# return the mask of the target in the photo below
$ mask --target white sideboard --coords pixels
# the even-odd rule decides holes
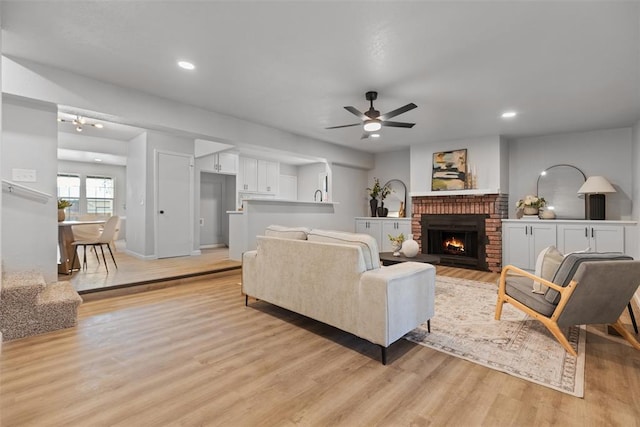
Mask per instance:
[[[594,252],[622,252],[634,256],[628,252],[634,249],[631,243],[637,234],[637,221],[598,221],[576,220],[522,220],[510,219],[503,220],[502,241],[503,266],[511,264],[530,271],[534,270],[537,257],[541,250],[552,245],[556,246],[560,252],[565,253],[588,250]]]
[[[355,233],[361,233],[368,234],[376,238],[378,246],[380,252],[389,252],[393,250],[391,243],[388,237],[390,235],[395,237],[402,233],[408,239],[411,232],[411,218],[377,217],[355,217]]]

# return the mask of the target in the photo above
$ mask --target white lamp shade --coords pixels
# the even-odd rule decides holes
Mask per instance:
[[[602,176],[590,176],[580,188],[578,191],[578,194],[596,194],[615,193],[616,191],[612,185]]]
[[[366,120],[364,123],[364,130],[368,132],[373,132],[377,131],[381,129],[381,125],[380,121],[376,120]]]

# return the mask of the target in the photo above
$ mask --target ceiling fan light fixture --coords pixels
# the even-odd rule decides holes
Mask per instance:
[[[78,125],[76,128],[77,133],[78,132],[82,132],[83,130],[82,126]]]
[[[381,135],[377,133],[373,133],[369,135],[373,138],[379,138],[380,136]]]
[[[363,130],[367,132],[374,132],[380,130],[382,126],[381,125],[380,121],[376,119],[377,120],[365,120],[364,123]]]

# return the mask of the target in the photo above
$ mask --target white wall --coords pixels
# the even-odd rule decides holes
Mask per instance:
[[[632,164],[633,164],[631,177],[632,181],[632,219],[636,220],[640,219],[640,143],[640,119],[632,129]],[[640,247],[636,247],[634,253],[636,254],[640,254]],[[640,242],[640,227],[638,227],[638,235],[637,242]]]
[[[56,183],[57,167],[57,109],[56,105],[3,96],[1,162],[2,178],[12,180],[12,168],[36,170],[36,181],[18,183],[53,196],[45,204],[11,194],[2,193],[2,235],[1,240],[3,269],[8,272],[34,270],[42,273],[46,282],[57,281],[57,247],[58,239]]]
[[[333,195],[331,200],[337,203],[335,206],[335,217],[331,226],[333,229],[353,232],[355,229],[355,217],[367,216],[368,204],[363,202],[367,199],[365,190],[367,186],[367,171],[358,168],[354,168],[333,164],[331,168],[333,183],[332,187]],[[362,203],[353,203],[359,200],[363,201]]]
[[[78,174],[83,182],[88,175],[104,176],[113,178],[115,186],[114,209],[114,214],[123,217],[126,215],[126,167],[122,166],[110,165],[98,163],[93,163],[58,160],[58,173]],[[86,214],[86,205],[81,207],[80,214]]]
[[[298,166],[293,165],[284,163],[280,163],[280,175],[297,176],[298,174]]]
[[[2,62],[3,90],[7,93],[43,100],[60,105],[65,105],[109,116],[110,120],[144,128],[170,131],[175,134],[179,132],[198,138],[226,143],[242,148],[251,149],[252,147],[265,148],[327,159],[340,164],[370,169],[373,165],[373,155],[345,147],[298,135],[184,104],[178,103],[128,88],[124,88],[44,65],[24,60],[17,62],[6,56]]]
[[[412,193],[423,193],[431,191],[431,182],[433,159],[433,153],[467,148],[467,163],[471,168],[475,168],[477,179],[476,188],[488,190],[493,193],[502,193],[507,192],[500,187],[504,180],[501,176],[504,172],[500,162],[504,148],[500,136],[488,136],[461,140],[431,142],[410,147],[410,168],[411,174],[410,185]]]
[[[146,233],[147,177],[147,133],[145,132],[129,142],[128,146],[126,176],[126,203],[127,209],[126,246],[126,251],[134,256],[145,257],[148,253],[146,244],[147,238]]]
[[[298,191],[297,200],[302,201],[313,201],[315,191],[323,188],[320,186],[319,173],[327,173],[327,164],[323,163],[317,163],[298,167],[298,179],[297,183]],[[330,188],[330,192],[335,190],[335,185],[341,185],[340,181],[334,181],[334,189]],[[329,196],[329,200],[333,201],[337,201],[331,193]]]
[[[586,176],[601,175],[607,178],[618,192],[606,195],[606,215],[609,220],[638,219],[637,215],[632,217],[632,202],[634,159],[632,153],[632,128],[619,128],[577,133],[569,133],[536,137],[515,139],[509,143],[509,179],[510,185],[509,198],[510,216],[515,216],[515,202],[528,194],[536,194],[536,186],[539,173],[548,167],[559,164],[570,164],[582,170]]]
[[[408,148],[404,150],[376,154],[374,158],[374,168],[367,172],[367,183],[362,187],[361,192],[362,205],[367,213],[365,216],[370,216],[369,198],[366,189],[372,187],[374,182],[374,178],[378,178],[382,186],[391,179],[399,179],[406,185],[407,189],[405,210],[407,218],[411,216],[411,208],[410,165],[411,153]],[[384,202],[386,207],[393,207],[398,202],[396,193],[391,193]]]

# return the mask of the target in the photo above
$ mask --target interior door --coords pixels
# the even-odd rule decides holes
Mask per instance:
[[[193,243],[193,172],[193,159],[190,155],[175,153],[157,152],[157,181],[156,240],[156,257],[162,258],[191,255]]]

